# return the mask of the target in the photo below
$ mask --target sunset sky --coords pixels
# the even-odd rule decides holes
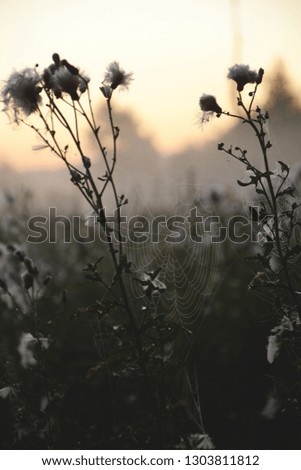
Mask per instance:
[[[102,100],[98,89],[108,63],[117,59],[123,68],[134,73],[135,79],[129,91],[115,95],[121,107],[134,113],[139,121],[141,132],[152,137],[157,149],[164,155],[180,150],[187,145],[194,144],[203,145],[208,139],[212,139],[224,123],[217,120],[202,130],[197,123],[199,114],[198,99],[203,92],[215,94],[224,109],[229,109],[231,85],[225,78],[229,67],[235,62],[249,63],[252,68],[264,67],[267,80],[278,60],[282,59],[294,83],[294,88],[300,95],[301,83],[301,63],[300,59],[301,43],[301,0],[129,0],[125,1],[79,0],[72,2],[65,0],[26,0],[15,2],[8,0],[0,0],[0,34],[2,45],[0,59],[0,79],[4,80],[14,70],[39,64],[42,69],[50,63],[53,52],[58,52],[72,63],[79,66],[90,76],[94,101]],[[5,114],[1,112],[0,119],[1,137],[0,160],[20,169],[26,169],[51,166],[52,159],[49,155],[32,153],[31,147],[37,143],[35,136],[28,131],[12,129]]]

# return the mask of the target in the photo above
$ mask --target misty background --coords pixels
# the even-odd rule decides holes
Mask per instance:
[[[265,68],[264,80],[255,103],[269,111],[268,133],[272,146],[269,152],[271,170],[279,159],[291,166],[300,165],[301,121],[299,63],[300,34],[299,21],[300,2],[293,0],[228,0],[175,2],[170,0],[135,1],[107,3],[94,0],[67,2],[55,0],[47,9],[36,0],[16,4],[3,0],[0,4],[2,44],[6,44],[1,56],[1,79],[5,79],[14,67],[30,66],[36,60],[50,61],[52,52],[57,51],[73,63],[85,65],[100,102],[100,68],[116,58],[129,71],[133,71],[135,80],[128,93],[116,94],[113,103],[115,123],[120,129],[115,177],[119,195],[124,193],[129,202],[124,208],[125,213],[147,215],[187,213],[188,209],[196,204],[206,211],[221,214],[223,218],[240,213],[249,193],[235,182],[246,177],[244,166],[216,149],[219,142],[248,149],[248,157],[256,167],[262,168],[261,154],[253,132],[242,124],[222,116],[202,125],[198,101],[202,93],[213,93],[224,110],[237,111],[235,84],[226,79],[227,68],[236,63],[248,63],[252,69]],[[218,448],[300,448],[300,418],[290,411],[282,413],[279,400],[274,397],[270,369],[266,357],[267,338],[275,322],[266,315],[272,311],[270,298],[249,293],[247,288],[257,269],[245,262],[245,256],[252,254],[249,246],[235,247],[227,241],[224,245],[158,246],[156,253],[150,245],[133,254],[134,265],[147,272],[161,266],[167,288],[159,310],[178,314],[182,319],[197,323],[191,350],[197,361],[203,414],[207,430]],[[61,236],[56,244],[26,245],[27,221],[33,215],[47,214],[50,207],[57,207],[57,215],[81,215],[83,221],[90,209],[72,183],[65,166],[58,161],[55,167],[50,164],[56,157],[47,149],[32,153],[31,147],[40,143],[30,129],[26,134],[9,126],[7,116],[2,112],[0,119],[2,144],[0,150],[1,277],[10,279],[17,292],[22,282],[22,271],[14,283],[14,272],[10,273],[12,256],[5,246],[12,244],[28,253],[45,274],[53,277],[49,293],[41,307],[45,318],[66,298],[60,326],[62,360],[58,361],[64,382],[67,374],[70,386],[66,395],[62,421],[69,423],[71,432],[63,432],[63,444],[67,449],[74,435],[85,449],[94,418],[106,436],[110,415],[102,381],[97,388],[86,380],[86,371],[96,363],[89,320],[77,312],[98,298],[99,288],[84,278],[83,267],[99,258],[106,249],[99,244],[63,244]],[[104,169],[90,138],[88,129],[82,129],[82,140],[95,176],[103,176]],[[101,133],[110,153],[110,137],[107,126],[105,109],[99,104],[95,111],[102,126]],[[1,439],[9,444],[7,419],[2,420]],[[140,311],[143,293],[130,292]],[[77,154],[69,152],[73,164],[82,166]],[[134,414],[129,407],[125,421]],[[105,274],[109,279],[110,269],[105,265]],[[50,25],[45,34],[45,21]],[[31,446],[25,439],[22,445]],[[11,321],[8,314],[3,321]]]
[[[129,201],[126,212],[135,214],[142,213],[146,210],[160,210],[177,211],[182,203],[190,205],[212,189],[230,192],[242,197],[236,180],[245,178],[245,168],[216,148],[219,142],[224,142],[226,147],[237,145],[248,150],[249,159],[256,165],[261,165],[256,139],[252,131],[241,123],[232,119],[232,127],[224,132],[217,131],[216,137],[204,145],[193,144],[178,152],[163,156],[159,153],[151,137],[141,130],[144,126],[133,112],[118,108],[118,99],[113,110],[116,124],[120,129],[116,173],[116,185],[120,194],[125,194]],[[47,212],[49,206],[69,213],[84,214],[89,210],[75,186],[70,182],[70,177],[63,163],[56,169],[43,169],[27,171],[20,171],[13,169],[5,158],[5,154],[0,154],[2,163],[0,171],[1,199],[3,205],[8,197],[19,198],[24,204],[29,197],[29,213]],[[278,160],[282,160],[291,166],[297,165],[300,160],[301,136],[299,130],[301,126],[301,108],[282,62],[279,62],[273,72],[268,75],[273,78],[261,85],[269,92],[265,101],[255,103],[268,110],[270,115],[268,126],[269,139],[273,145],[270,154],[272,170]],[[95,176],[102,176],[104,172],[100,158],[95,151],[88,129],[83,129],[83,145],[89,152]],[[96,111],[97,118],[101,125],[100,137],[110,146],[110,138],[105,110],[100,107]],[[201,124],[201,114],[193,125],[198,126],[200,135],[203,131],[202,126],[209,126],[214,130],[218,120],[215,116],[208,122]],[[36,151],[37,160],[42,161],[57,158],[47,149]],[[81,162],[76,157],[71,161],[81,167]],[[222,116],[220,120],[231,121],[230,117]],[[26,159],[26,146],[22,158]],[[33,145],[37,142],[33,134]],[[18,138],[18,128],[14,133]],[[233,105],[232,110],[237,111]]]

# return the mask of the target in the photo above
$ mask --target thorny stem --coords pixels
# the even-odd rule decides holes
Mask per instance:
[[[135,319],[130,307],[125,286],[120,269],[112,239],[112,238],[108,230],[106,218],[102,202],[101,193],[99,193],[95,185],[93,178],[89,169],[87,169],[87,174],[93,188],[94,193],[97,198],[98,206],[102,214],[103,220],[103,226],[105,230],[107,241],[108,241],[109,249],[113,263],[124,304],[125,309],[127,313],[132,326],[137,348],[140,364],[146,373],[146,369],[143,350],[139,334]],[[96,138],[98,144],[105,161],[105,163],[109,172],[109,177],[113,190],[116,204],[119,215],[118,220],[118,233],[120,233],[120,210],[116,188],[112,176],[114,167],[110,168],[108,164],[105,151],[100,141],[97,130],[86,114],[81,104],[80,105],[81,109]],[[110,107],[110,122],[112,127],[114,146],[113,158],[116,163],[116,140],[117,138],[114,132],[114,127]],[[119,246],[121,251],[121,242],[119,239]]]
[[[252,113],[252,108],[256,94],[258,86],[258,83],[256,83],[255,88],[252,94],[252,98],[251,98],[248,110],[250,116],[251,111]]]
[[[144,353],[136,320],[130,306],[124,282],[122,275],[121,266],[118,262],[116,252],[108,226],[104,206],[103,208],[102,196],[107,185],[110,181],[113,192],[115,201],[117,208],[118,222],[119,255],[121,261],[122,249],[120,237],[121,224],[120,207],[115,183],[112,176],[115,168],[117,153],[117,147],[116,143],[118,134],[113,122],[112,111],[109,98],[107,101],[107,105],[113,141],[113,162],[111,168],[107,159],[106,151],[101,142],[98,134],[99,128],[96,127],[91,102],[89,96],[89,103],[92,120],[88,117],[81,103],[78,102],[80,110],[76,108],[74,101],[72,105],[75,117],[75,134],[68,121],[60,109],[55,102],[50,92],[45,90],[49,100],[51,111],[62,125],[66,128],[79,152],[83,162],[85,157],[79,139],[77,111],[85,118],[95,137],[107,169],[107,179],[101,192],[98,191],[96,184],[89,168],[85,165],[87,179],[91,185],[96,201],[96,206],[91,196],[88,198],[79,183],[75,183],[97,215],[101,224],[105,231],[111,257],[118,282],[123,302],[123,306],[128,316],[136,345],[138,355],[139,365],[146,381],[147,388],[151,398],[155,410],[156,408],[155,401],[147,369]],[[65,163],[70,171],[70,165],[57,142],[54,131],[50,128],[46,119],[39,109],[39,114],[44,123],[47,131],[51,136],[55,147],[50,147]],[[38,130],[34,128],[42,138],[45,143],[49,145],[48,141],[42,135]],[[77,171],[76,167],[72,167]]]
[[[117,129],[114,125],[112,111],[111,103],[111,99],[107,99],[107,106],[112,135],[113,141],[113,161],[112,166],[110,172],[110,178],[111,184],[113,184],[112,175],[114,171],[116,163],[117,157],[117,140],[119,133],[119,129]],[[117,200],[115,196],[115,201],[117,205],[117,226],[119,243],[120,257],[122,257],[122,251],[121,230],[121,213],[120,204],[117,196]],[[114,195],[116,194],[117,195],[113,187]]]
[[[116,159],[116,141],[118,137],[115,131],[114,124],[113,126],[112,111],[110,105],[108,105],[110,124],[111,124],[113,143],[113,164],[111,168],[108,162],[106,150],[103,146],[98,135],[99,129],[95,124],[94,116],[91,104],[90,106],[92,118],[92,122],[88,117],[81,103],[79,102],[80,109],[88,124],[92,131],[100,150],[103,159],[105,163],[106,169],[106,180],[104,184],[102,189],[99,194],[100,199],[101,199],[108,184],[110,181],[112,189],[115,203],[117,208],[118,226],[119,255],[120,260],[121,259],[122,253],[121,232],[120,234],[121,228],[120,207],[119,205],[118,196],[114,180],[112,176],[115,165]]]
[[[228,150],[224,148],[220,149],[225,152],[227,154],[246,165],[247,169],[250,169],[256,177],[258,174],[258,170],[253,166],[251,164],[248,159],[244,156],[243,159],[235,155],[232,151],[232,149]],[[273,210],[273,206],[272,205],[268,194],[265,187],[262,182],[261,178],[260,177],[259,182],[259,183],[266,199],[269,205],[271,210]]]
[[[79,132],[78,123],[77,112],[74,101],[72,101],[72,106],[74,111],[75,127],[76,136],[78,144],[79,146],[80,144]]]
[[[95,130],[96,128],[96,123],[93,109],[92,105],[92,101],[90,91],[90,89],[87,82],[87,93],[89,106],[92,122]]]
[[[162,417],[162,425],[161,423],[162,429],[163,443],[164,445],[167,439],[167,428],[165,414],[167,407],[167,386],[166,388],[167,382],[166,371],[164,357],[164,344],[162,336],[162,332],[160,328],[159,329],[159,340],[160,348],[161,362],[160,360],[161,366],[162,376],[161,395],[161,399],[160,403],[162,402],[160,413]],[[163,448],[166,448],[165,444]]]
[[[25,125],[33,129],[50,149],[60,158],[64,161],[68,169],[70,174],[72,175],[71,169],[76,171],[83,176],[84,175],[80,170],[76,169],[73,165],[68,162],[57,141],[54,130],[50,128],[46,119],[40,109],[39,107],[37,110],[39,115],[45,126],[46,130],[53,140],[54,146],[50,144],[50,143],[43,135],[40,130],[33,125],[29,125],[23,120],[20,121]],[[83,196],[91,206],[91,202],[85,193],[79,185],[77,185]],[[52,123],[53,125],[53,120]]]
[[[248,118],[243,121],[249,124],[254,131],[258,140],[263,156],[266,175],[272,206],[275,225],[275,239],[277,250],[285,277],[290,295],[297,309],[299,317],[301,316],[301,309],[299,303],[287,265],[282,249],[280,239],[280,233],[278,212],[277,199],[272,183],[267,152],[268,147],[265,141],[265,134],[262,119],[253,119],[251,115],[252,111],[252,106],[257,89],[257,84],[256,86],[248,109],[243,102],[241,93],[239,91],[239,104],[243,109],[247,117]]]

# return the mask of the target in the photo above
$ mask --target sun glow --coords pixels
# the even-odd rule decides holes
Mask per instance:
[[[136,0],[108,2],[92,0],[79,0],[71,4],[65,0],[53,0],[51,5],[32,0],[20,3],[3,0],[0,4],[1,34],[3,47],[0,59],[1,80],[5,79],[13,69],[34,66],[37,61],[42,69],[50,63],[52,53],[57,52],[85,70],[91,78],[92,94],[96,108],[101,99],[99,89],[108,63],[117,60],[126,70],[133,71],[134,79],[129,91],[117,94],[118,107],[133,113],[137,118],[142,133],[151,137],[157,149],[165,156],[192,145],[202,145],[223,129],[225,125],[221,120],[214,126],[200,131],[198,99],[203,92],[215,95],[224,110],[229,106],[229,95],[224,86],[224,78],[233,60],[234,50],[242,50],[242,56],[236,59],[250,64],[252,68],[271,68],[277,57],[282,57],[291,74],[295,72],[300,43],[298,18],[301,11],[301,4],[295,1],[245,0],[237,2],[237,17],[241,22],[241,47],[235,49],[235,32],[233,28],[233,2],[224,0],[196,1],[148,0],[142,3]],[[45,150],[43,159],[30,149],[39,143],[28,129],[12,129],[4,113],[0,118],[2,140],[0,152],[0,160],[20,169],[58,165],[57,161]],[[294,86],[300,87],[300,78]]]

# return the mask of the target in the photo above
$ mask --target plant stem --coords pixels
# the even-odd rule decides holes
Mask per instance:
[[[248,110],[243,103],[242,98],[240,93],[239,95],[240,101],[243,108],[245,112],[247,117],[246,121],[252,128],[255,132],[257,138],[263,155],[266,177],[270,194],[272,204],[274,221],[275,221],[275,240],[278,253],[286,280],[289,292],[293,301],[298,312],[299,318],[301,314],[301,310],[289,272],[286,261],[284,257],[281,245],[280,238],[280,234],[278,212],[277,197],[276,197],[271,178],[267,152],[268,148],[265,141],[265,134],[263,126],[262,119],[256,121],[259,125],[259,129],[256,125],[251,115],[251,105]],[[255,91],[252,100],[253,101],[255,95]]]

